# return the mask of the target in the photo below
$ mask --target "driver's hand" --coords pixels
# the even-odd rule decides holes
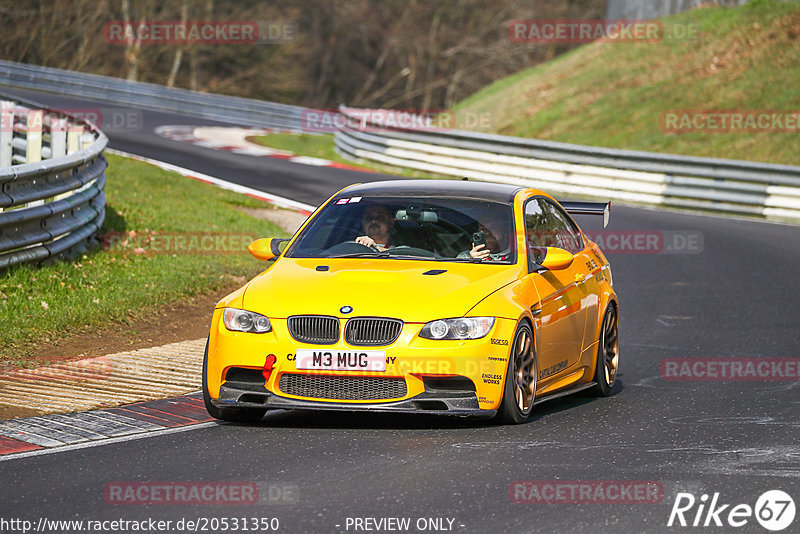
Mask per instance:
[[[470,250],[470,257],[476,259],[484,260],[490,257],[490,250],[486,249],[484,243],[479,245],[475,246]]]
[[[355,242],[368,247],[374,247],[378,248],[376,243],[373,239],[368,236],[360,236],[355,239]]]

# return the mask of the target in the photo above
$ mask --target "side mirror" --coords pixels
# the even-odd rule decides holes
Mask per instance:
[[[560,270],[568,268],[571,264],[574,258],[573,254],[564,249],[556,247],[547,247],[545,256],[541,263],[541,266],[549,270]]]
[[[289,241],[289,239],[283,238],[262,238],[254,241],[248,245],[248,250],[253,257],[262,260],[271,260],[280,255],[282,251],[280,245]]]
[[[549,270],[560,270],[568,268],[571,264],[574,258],[573,254],[564,249],[556,247],[546,247],[544,257],[537,263],[533,262],[535,267],[543,268]]]

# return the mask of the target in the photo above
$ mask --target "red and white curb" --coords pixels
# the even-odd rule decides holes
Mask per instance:
[[[174,431],[206,423],[213,421],[205,409],[200,392],[168,399],[142,402],[114,408],[73,413],[47,415],[0,421],[0,460],[43,454],[59,447],[82,448],[110,441],[117,441],[134,438],[146,433]]]
[[[201,385],[201,375],[205,338],[61,363],[34,369],[20,369],[0,374],[0,404],[11,407],[28,407],[39,411],[44,415],[0,421],[0,457],[24,452],[29,453],[67,446],[86,446],[110,439],[120,439],[148,432],[167,430],[211,421],[197,392]]]
[[[292,152],[271,148],[247,141],[246,137],[265,135],[272,133],[299,133],[265,129],[233,127],[202,127],[178,125],[165,125],[155,129],[155,134],[172,140],[189,143],[209,149],[227,151],[242,155],[280,159],[299,164],[321,167],[327,167],[371,173],[376,172],[367,168],[335,162],[327,159],[296,155]]]
[[[10,370],[0,375],[0,406],[36,409],[41,414],[53,414],[110,407],[185,394],[200,389],[203,356],[206,338],[190,340],[73,361],[59,362],[37,368]]]
[[[183,176],[197,180],[231,191],[247,195],[260,200],[271,203],[278,207],[294,210],[306,216],[310,215],[317,207],[283,197],[226,181],[219,178],[157,160],[113,149],[106,149],[104,152],[148,163],[165,170],[175,172]]]

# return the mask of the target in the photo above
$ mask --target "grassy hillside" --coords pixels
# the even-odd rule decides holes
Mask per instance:
[[[669,133],[663,127],[665,112],[677,110],[747,110],[800,111],[800,3],[755,0],[748,5],[734,8],[711,7],[690,11],[663,20],[665,39],[652,43],[591,43],[547,63],[498,81],[463,101],[456,108],[459,113],[483,114],[491,118],[491,126],[484,129],[495,133],[591,145],[800,165],[800,127],[793,132]],[[697,32],[692,39],[669,38],[687,29]]]

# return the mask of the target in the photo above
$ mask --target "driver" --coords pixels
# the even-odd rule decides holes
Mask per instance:
[[[369,247],[374,247],[381,251],[386,250],[390,245],[390,235],[395,222],[392,212],[388,207],[378,204],[367,206],[362,215],[362,228],[366,235],[359,236],[354,240],[360,244]]]

